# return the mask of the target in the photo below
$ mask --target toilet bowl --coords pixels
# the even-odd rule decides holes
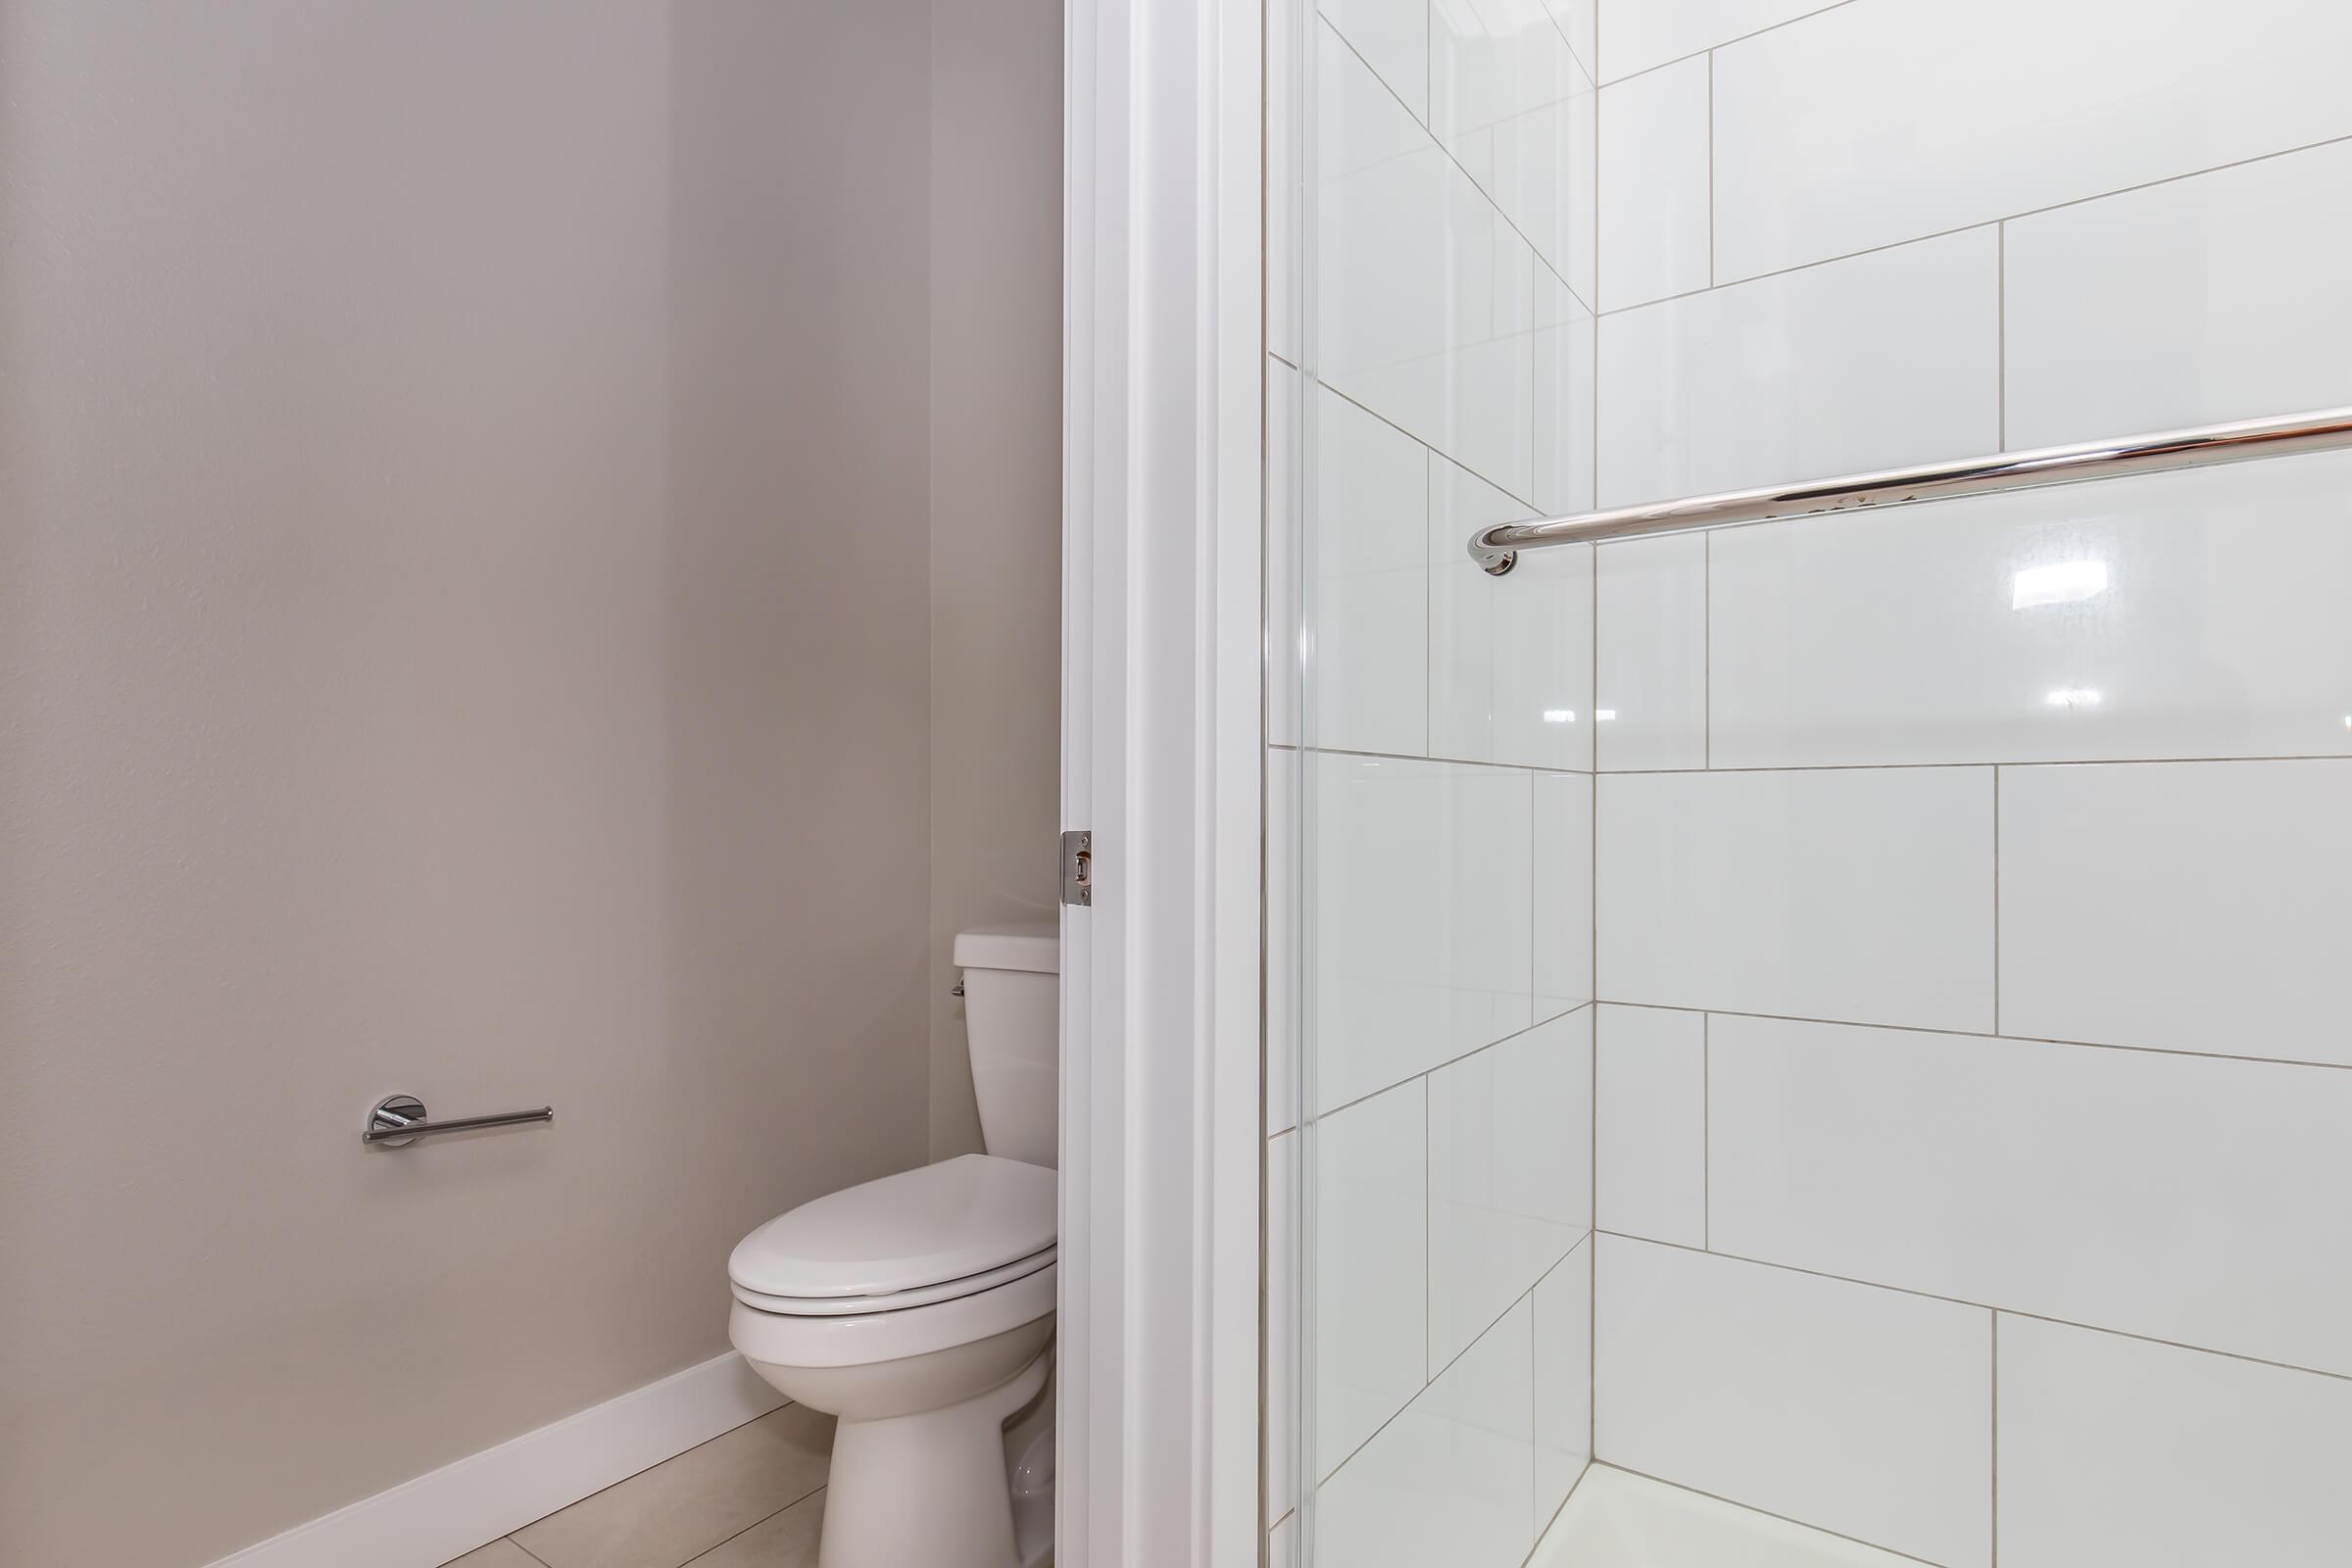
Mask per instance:
[[[761,1378],[796,1401],[837,1415],[818,1568],[1038,1568],[1051,1554],[1050,1432],[1021,1456],[1017,1483],[1005,1453],[1005,1421],[1037,1403],[1050,1379],[1056,1282],[1056,1174],[1053,1166],[1055,948],[1050,927],[963,932],[955,953],[965,973],[975,1085],[988,1153],[962,1155],[844,1190],[804,1204],[750,1233],[730,1255],[730,1340]]]

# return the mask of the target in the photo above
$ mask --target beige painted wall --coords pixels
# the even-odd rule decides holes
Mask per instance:
[[[980,1147],[959,1004],[951,997],[953,933],[968,925],[1053,918],[1057,911],[1060,355],[1061,7],[1058,0],[939,0],[933,22],[932,196],[931,946],[927,990],[932,1044],[930,1144],[934,1158]]]
[[[1003,31],[941,7],[959,69],[922,70],[933,20],[922,1],[620,0],[0,0],[0,1561],[182,1568],[721,1350],[726,1250],[751,1224],[823,1190],[916,1162],[970,1116],[944,1010],[943,931],[1047,895],[1052,819],[1054,227],[1049,172],[999,167],[1052,147],[1059,39],[1035,2]],[[357,1145],[364,1107],[397,1090],[452,1114],[553,1102],[557,1124],[388,1153]],[[935,661],[917,562],[888,540],[938,483]],[[973,131],[933,139],[925,98],[935,84]],[[989,318],[928,340],[932,311]],[[1010,730],[981,712],[1020,692]]]

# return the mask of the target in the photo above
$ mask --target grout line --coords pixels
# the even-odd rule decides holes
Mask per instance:
[[[1454,458],[1380,412],[1361,402],[1342,388],[1319,379],[1313,379],[1310,387],[1330,394],[1421,447],[1427,455],[1447,463],[1497,491],[1513,502],[1538,514],[1544,512],[1527,497],[1510,490],[1491,477]],[[1443,353],[1430,358],[1443,358]]]
[[[1423,1187],[1424,1229],[1422,1266],[1424,1306],[1423,1339],[1424,1391],[1437,1375],[1429,1370],[1429,1326],[1436,1316],[1433,1309],[1436,1282],[1431,1265],[1434,1198],[1432,1173],[1434,1165],[1431,1102],[1434,1087],[1426,1073],[1421,1080],[1424,1111]]]
[[[1324,746],[1306,746],[1294,743],[1270,743],[1272,749],[1294,752],[1303,757],[1322,756],[1363,759],[1371,760],[1435,763],[1456,767],[1474,767],[1541,775],[1592,776],[1588,770],[1532,763],[1500,762],[1478,759],[1378,752]]]
[[[1710,1492],[1629,1466],[1613,1463],[1608,1467],[1683,1492],[1701,1496],[1829,1537],[1860,1545],[1932,1568],[1944,1568],[1941,1564],[1858,1537],[1849,1535],[1789,1515],[1778,1513],[1727,1495]]]
[[[1711,1013],[1702,1012],[1702,1250],[1711,1250]]]
[[[1608,80],[1605,84],[1611,85],[1621,81],[1630,81],[1695,58],[1701,53],[1709,53],[1759,37],[1850,4],[1853,0],[1833,0],[1810,12],[1708,45],[1705,49],[1691,51]]]
[[[1717,766],[1706,768],[1625,768],[1600,770],[1613,777],[1709,773],[1718,774],[1769,774],[1810,772],[1897,771],[2018,768],[2074,768],[2153,765],[2306,762],[2352,762],[2352,753],[2308,753],[2272,755],[2047,759],[1974,759],[1962,760],[1899,762],[1842,762]]]
[[[1711,600],[1712,557],[1712,533],[1702,533],[1702,769],[1712,771],[1712,732],[1711,688],[1712,655],[1711,639],[1712,623]]]
[[[2230,161],[2038,207],[1995,215],[1892,241],[1724,280],[1713,286],[1726,289],[1834,265],[1842,262],[2106,200],[2351,142],[2352,135],[2343,135]],[[1645,310],[1707,293],[1709,289],[1696,289],[1594,313],[1601,318]]]
[[[1715,83],[1715,50],[1711,48],[1706,53],[1707,74],[1707,129],[1708,190],[1707,194],[1709,283],[1710,290],[1717,285],[1716,155]]]
[[[1460,1054],[1314,1114],[1314,1119],[1323,1120],[1383,1095],[1468,1060],[1479,1054],[1593,1006],[1593,1003],[1587,1001],[1556,1014],[1542,1019],[1510,1034],[1482,1044]]]
[[[522,1552],[533,1563],[540,1564],[542,1568],[548,1568],[545,1559],[538,1556],[512,1534],[502,1539]]]
[[[1995,224],[1996,249],[1996,450],[2007,452],[2006,392],[2007,368],[2006,361],[2006,241],[2007,220]]]
[[[1741,1253],[1715,1251],[1658,1239],[1603,1229],[1596,1234],[1632,1242],[1854,1286],[1863,1289],[1941,1302],[2147,1344],[2352,1384],[2352,1372],[2340,1372],[2129,1331],[1980,1300],[1826,1271]]]
[[[1357,1456],[1424,1394],[1450,1370],[1523,1302],[1529,1304],[1532,1318],[1534,1291],[1583,1246],[1595,1246],[1595,1232],[1588,1231],[1567,1252],[1553,1262],[1528,1289],[1517,1296],[1440,1369],[1428,1376],[1420,1390],[1384,1420],[1319,1480],[1311,1483],[1311,1490],[1317,1492],[1332,1481],[1344,1467]],[[1299,1478],[1302,1496],[1310,1488],[1310,1484],[1304,1475]]]
[[[1991,1318],[1990,1434],[1991,1439],[1990,1494],[1991,1552],[1990,1561],[1993,1568],[1997,1568],[1999,1553],[1999,1388],[1998,1355],[2000,1311],[1995,1308]]]
[[[1381,87],[1427,137],[1431,148],[1440,153],[1484,200],[1494,216],[1526,246],[1535,264],[1551,272],[1565,290],[1592,315],[1598,315],[1593,303],[1583,299],[1489,189],[1468,169],[1423,118],[1413,112],[1380,72],[1366,59],[1353,43],[1325,18],[1317,18],[1330,27],[1333,36],[1353,55]]]
[[[2352,1072],[2352,1061],[2345,1062],[2230,1054],[2170,1047],[2141,1046],[1976,1030],[1760,1012],[1718,1006],[1709,1008],[1596,997],[1592,1004],[1682,1012],[1702,1011],[1715,1015],[1772,1021],[1798,1022],[1844,1029],[1868,1029],[2084,1050],[2109,1051],[2150,1055],[2167,1055],[2204,1061]]]
[[[798,1506],[820,1494],[826,1489],[822,1485],[808,1493],[700,1552],[677,1568],[692,1568],[692,1564],[701,1561],[735,1540]]]
[[[2001,766],[1996,764],[1992,770],[1991,835],[1992,866],[1991,930],[1992,949],[1991,954],[1992,1034],[1999,1037],[2001,1003],[2001,960],[2000,918],[2001,910],[2000,831]]]

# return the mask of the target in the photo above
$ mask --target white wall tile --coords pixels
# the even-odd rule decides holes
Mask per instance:
[[[1299,895],[1302,864],[1299,849],[1302,823],[1301,759],[1298,753],[1271,747],[1265,753],[1264,835],[1265,839],[1265,1004],[1266,1013],[1265,1122],[1270,1135],[1295,1126],[1298,1118],[1303,909]]]
[[[1484,193],[1346,46],[1325,31],[1320,52],[1317,269],[1314,283],[1323,380],[1516,497],[1528,497],[1533,479],[1534,253]]]
[[[1607,6],[1598,31],[1607,55],[1606,79],[1613,80],[1722,44],[1820,10],[1834,0],[1635,0],[1628,2]]]
[[[1605,1235],[1596,1238],[1595,1458],[1955,1568],[1984,1568],[1991,1556],[1991,1313],[1976,1308]]]
[[[1954,501],[1893,518],[1862,513],[1723,531],[1712,538],[1710,711],[1713,760],[1719,767],[2352,754],[2352,618],[2343,614],[2341,585],[2352,578],[2352,459],[2341,454]],[[1602,552],[1601,670],[1615,669],[1609,551]],[[1616,735],[1601,735],[1604,764]]]
[[[1916,1568],[1917,1561],[1607,1465],[1596,1465],[1583,1480],[1555,1527],[1531,1557],[1527,1568],[1594,1568],[1599,1565],[1640,1564],[1643,1568]]]
[[[1721,278],[1743,277],[2005,217],[2352,132],[2352,101],[2342,92],[2341,64],[2352,52],[2352,10],[2328,0],[2244,0],[2221,11],[2202,0],[2141,0],[2119,27],[2114,7],[2085,0],[1873,1],[1843,6],[1720,50],[1716,56],[1717,256]]]
[[[1269,355],[1265,363],[1266,521],[1267,741],[1280,745],[1299,744],[1305,664],[1300,634],[1302,607],[1298,559],[1304,548],[1301,506],[1303,502],[1304,378],[1292,367]]]
[[[2341,285],[2352,266],[2352,144],[2336,144],[2127,193],[2013,221],[2006,235],[2007,420],[2011,447],[2046,445],[2352,404],[2352,297]]]
[[[1323,755],[1315,759],[1310,815],[1317,838],[1311,862],[1316,1092],[1321,1106],[1332,1107],[1522,1030],[1531,1023],[1531,776],[1522,771],[1461,764]]]
[[[1533,1543],[1534,1451],[1530,1308],[1522,1301],[1320,1489],[1318,1562],[1354,1568],[1518,1568]]]
[[[1316,8],[1321,16],[1416,121],[1429,121],[1429,0],[1321,0]]]
[[[1427,544],[1431,574],[1429,751],[1435,756],[1586,771],[1592,766],[1592,550],[1585,546],[1529,553],[1506,577],[1489,576],[1466,555],[1465,541],[1476,529],[1528,516],[1528,509],[1442,458],[1434,466]]]
[[[1296,1506],[1302,1363],[1299,1356],[1301,1239],[1298,1214],[1300,1135],[1295,1131],[1274,1136],[1267,1145],[1265,1216],[1266,1367],[1264,1445],[1261,1456],[1268,1517],[1278,1517]]]
[[[1996,233],[1986,227],[1604,317],[1600,321],[1598,500],[1612,506],[1979,455],[1998,444],[1998,270]]]
[[[1590,304],[1595,181],[1593,166],[1594,89],[1543,0],[1430,0],[1431,128],[1547,265],[1572,283],[1587,279],[1579,293]]]
[[[1592,79],[1598,80],[1597,43],[1598,24],[1598,0],[1545,0],[1546,6],[1561,29],[1586,75]]]
[[[2340,1568],[2352,1540],[2352,1492],[2343,1473],[2352,1448],[2352,1383],[2043,1322],[2002,1316],[1999,1326],[1999,1561],[2006,1568],[2206,1568],[2225,1563],[2260,1564],[2264,1568]]]
[[[1583,1474],[1591,1458],[1592,1246],[1590,1236],[1537,1285],[1532,1297],[1534,1431],[1535,1448],[1535,1529],[1540,1536]]]
[[[1593,911],[1592,850],[1592,784],[1585,774],[1538,774],[1533,780],[1533,978],[1535,1017],[1551,1017],[1589,1002],[1592,996]]]
[[[1707,1246],[1707,1145],[1706,1016],[1699,1012],[1604,1004],[1595,1020],[1597,1158],[1594,1182],[1595,1224],[1610,1231],[1694,1248]]]
[[[1299,1517],[1295,1512],[1282,1517],[1269,1532],[1269,1568],[1303,1568],[1300,1558]]]
[[[2342,1196],[2352,1189],[2352,1075],[2335,1069],[1719,1015],[1710,1020],[1711,1246],[1726,1252],[2334,1372],[2352,1373],[2352,1252],[2320,1240],[2341,1227]]]
[[[1700,768],[1707,761],[1707,536],[1691,534],[1608,544],[1595,550],[1596,712],[1603,715],[1593,732],[1597,766],[1609,770]]]
[[[1993,1010],[1993,781],[1990,769],[1872,769],[1839,771],[1600,774],[1597,779],[1598,996],[1607,1001],[1973,1030],[1989,1029]]]
[[[1581,301],[1546,270],[1539,268],[1536,278],[1536,316],[1532,351],[1535,382],[1533,400],[1532,500],[1539,512],[1556,515],[1592,509],[1594,477],[1596,322]]]
[[[1710,227],[1709,63],[1703,56],[1605,87],[1599,98],[1599,310],[1612,311],[1711,285]]]
[[[1589,1007],[1536,1027],[1429,1075],[1428,1364],[1433,1375],[1457,1355],[1566,1255],[1590,1230],[1592,1210],[1592,1015]]]
[[[1267,350],[1294,366],[1303,363],[1304,257],[1300,239],[1306,203],[1305,135],[1307,44],[1317,28],[1307,0],[1266,0],[1264,40],[1265,101],[1265,329]]]
[[[1325,388],[1315,389],[1317,486],[1306,549],[1310,579],[1305,610],[1315,632],[1307,658],[1306,739],[1322,747],[1408,755],[1421,754],[1427,737],[1428,575],[1424,555],[1428,525],[1428,453],[1420,443]]]
[[[2001,774],[2001,1027],[2009,1034],[2352,1065],[2352,1013],[2344,1003],[2345,956],[2352,952],[2352,761],[2335,760],[2012,768]]]
[[[1303,1132],[1312,1144],[1300,1156],[1314,1161],[1315,1298],[1328,1304],[1306,1328],[1314,1343],[1315,1465],[1327,1476],[1422,1389],[1426,1380],[1426,1102],[1424,1082],[1416,1080],[1328,1115]]]

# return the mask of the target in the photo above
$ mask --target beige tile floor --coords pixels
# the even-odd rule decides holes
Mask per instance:
[[[811,1568],[815,1561],[833,1420],[828,1416],[790,1404],[629,1478],[456,1560],[445,1568]]]

